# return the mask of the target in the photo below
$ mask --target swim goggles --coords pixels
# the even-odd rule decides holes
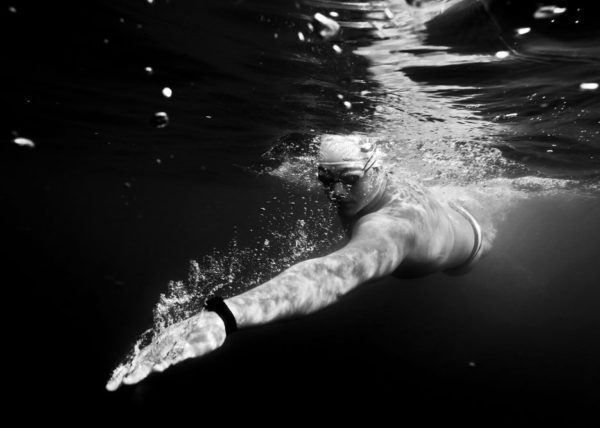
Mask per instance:
[[[372,154],[364,165],[359,161],[322,162],[318,168],[318,178],[325,186],[331,186],[338,182],[346,186],[351,186],[357,183],[375,163],[375,150],[373,150]],[[341,167],[348,170],[338,174],[333,174],[327,167]]]

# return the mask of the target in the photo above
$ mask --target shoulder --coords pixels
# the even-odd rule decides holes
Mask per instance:
[[[380,211],[366,215],[357,220],[353,227],[351,241],[361,240],[366,241],[376,240],[381,243],[388,241],[397,243],[411,241],[416,235],[416,230],[412,221],[402,216],[396,215],[385,208]]]
[[[386,190],[388,202],[378,210],[362,218],[356,222],[357,225],[361,223],[369,225],[376,224],[386,225],[393,228],[401,228],[405,229],[409,226],[416,227],[422,227],[431,220],[431,215],[440,209],[440,205],[426,188],[413,181],[405,180],[389,183]]]
[[[355,224],[352,230],[350,241],[345,248],[358,250],[363,260],[370,260],[377,265],[377,270],[382,275],[391,273],[396,270],[407,254],[411,253],[416,241],[416,232],[408,221],[378,211],[361,217]]]
[[[388,201],[383,207],[356,220],[351,232],[352,240],[392,240],[412,247],[417,239],[422,240],[423,235],[430,236],[427,232],[440,222],[445,210],[436,200],[428,190],[417,183],[409,181],[403,181],[388,187]]]

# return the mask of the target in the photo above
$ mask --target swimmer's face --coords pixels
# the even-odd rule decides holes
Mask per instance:
[[[319,163],[318,178],[325,187],[326,194],[338,207],[341,214],[347,216],[353,216],[369,205],[376,196],[382,182],[379,167],[375,166],[377,160],[376,149],[368,138],[358,135],[322,135],[319,153]]]
[[[372,168],[368,170],[357,168],[333,167],[327,167],[319,166],[318,177],[325,189],[327,195],[330,200],[336,204],[341,214],[347,216],[351,216],[355,215],[368,205],[372,201],[375,196],[377,188],[376,184],[377,168]]]

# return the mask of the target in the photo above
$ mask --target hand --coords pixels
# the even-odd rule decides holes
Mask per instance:
[[[128,385],[138,383],[153,372],[161,372],[170,366],[178,363],[186,359],[201,356],[216,349],[224,343],[226,337],[225,326],[220,317],[213,312],[202,311],[198,314],[169,327],[154,339],[151,344],[143,349],[128,363],[120,366],[115,370],[106,386],[107,390],[113,391],[123,384]]]

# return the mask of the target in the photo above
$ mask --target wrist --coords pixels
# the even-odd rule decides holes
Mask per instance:
[[[206,300],[204,307],[206,311],[214,313],[221,321],[225,329],[226,335],[230,335],[237,330],[237,323],[236,319],[234,315],[228,306],[223,299],[219,296],[215,296]]]

